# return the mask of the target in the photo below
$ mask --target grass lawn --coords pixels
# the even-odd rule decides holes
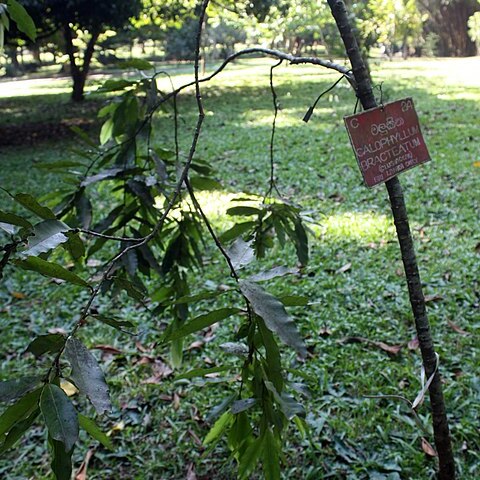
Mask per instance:
[[[275,157],[278,185],[282,194],[300,204],[313,216],[310,263],[302,276],[271,282],[268,289],[279,295],[303,294],[309,297],[311,306],[290,308],[311,352],[304,365],[285,347],[284,364],[301,370],[311,393],[305,401],[310,434],[303,438],[292,424],[282,468],[282,479],[402,479],[423,480],[434,478],[436,460],[422,451],[422,437],[433,443],[433,438],[417,427],[407,405],[400,400],[367,398],[376,395],[400,395],[412,401],[420,389],[420,360],[401,262],[384,186],[370,190],[364,187],[341,119],[354,111],[355,97],[346,81],[321,99],[308,125],[301,119],[318,95],[338,77],[320,68],[283,66],[276,69],[275,82],[281,108],[278,115]],[[439,357],[459,476],[462,480],[477,480],[480,469],[480,362],[478,344],[480,332],[480,180],[478,131],[480,104],[480,62],[478,58],[383,62],[372,65],[373,77],[384,102],[413,96],[432,161],[401,175],[414,234],[436,347]],[[80,336],[98,355],[108,379],[115,408],[109,419],[99,420],[106,431],[111,430],[116,448],[112,453],[84,439],[74,455],[77,468],[90,447],[89,479],[185,479],[189,471],[197,474],[188,478],[224,480],[235,478],[234,463],[224,442],[207,456],[202,456],[201,441],[210,428],[204,420],[209,409],[220,403],[235,383],[227,377],[178,382],[172,375],[159,382],[150,380],[167,363],[165,350],[154,345],[159,333],[159,318],[150,318],[133,303],[115,306],[122,316],[141,325],[138,338],[123,336],[105,326],[88,326]],[[224,215],[232,192],[264,192],[268,186],[272,101],[268,81],[270,60],[240,60],[202,89],[207,114],[197,154],[214,165],[225,190],[201,198],[216,229],[227,225]],[[85,126],[93,137],[99,126],[88,117],[105,99],[91,95],[79,109],[69,103],[67,80],[38,80],[0,83],[0,186],[14,192],[34,192],[41,196],[59,187],[56,177],[34,167],[37,162],[74,159],[81,144],[58,124]],[[0,380],[30,374],[45,366],[23,352],[33,336],[60,328],[68,330],[87,297],[72,286],[55,287],[43,278],[8,269],[0,291],[0,329],[3,347],[0,352]],[[45,432],[39,427],[0,461],[0,476],[10,480],[50,478]],[[183,369],[239,363],[217,348],[230,336],[233,327],[225,320],[207,343],[203,335],[192,337]],[[196,118],[194,97],[191,90],[179,98],[182,150],[188,148]],[[229,274],[214,249],[199,279],[198,288],[225,283]],[[171,112],[165,111],[156,121],[155,141],[163,147],[173,147]],[[295,265],[293,251],[274,250],[265,262],[269,265]],[[168,68],[177,87],[190,78],[184,69]],[[430,430],[428,402],[418,410],[422,423]],[[388,353],[372,341],[403,347],[397,354]],[[0,192],[0,208],[12,210],[8,197]],[[350,342],[350,337],[364,337],[372,343]],[[210,304],[199,302],[198,313],[206,311]],[[161,80],[161,87],[168,90],[168,82]]]

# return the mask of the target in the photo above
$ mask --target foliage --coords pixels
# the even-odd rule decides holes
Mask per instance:
[[[479,12],[475,12],[468,20],[469,34],[472,41],[476,42],[477,47],[477,51],[480,51],[480,10]]]

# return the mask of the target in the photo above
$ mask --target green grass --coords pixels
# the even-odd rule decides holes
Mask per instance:
[[[319,93],[331,84],[337,76],[313,67],[279,67],[275,79],[281,107],[277,123],[276,168],[280,190],[310,211],[314,219],[311,261],[303,276],[272,283],[270,290],[280,294],[302,293],[311,297],[311,307],[291,309],[312,353],[305,364],[299,364],[285,347],[285,359],[310,377],[311,396],[306,402],[312,439],[304,439],[292,428],[282,470],[284,479],[365,478],[422,480],[432,478],[436,463],[421,451],[421,434],[403,402],[365,398],[369,395],[399,394],[413,401],[420,388],[420,353],[405,346],[397,357],[365,344],[341,342],[345,337],[358,336],[395,345],[408,343],[415,335],[385,188],[364,188],[341,118],[353,112],[356,99],[345,83],[321,101],[308,125],[300,119]],[[480,96],[478,59],[443,59],[373,64],[374,81],[382,86],[384,102],[412,95],[433,161],[401,175],[414,234],[425,293],[439,298],[429,303],[429,313],[442,372],[459,478],[474,480],[480,468],[478,417],[480,386],[478,347],[480,316],[479,251],[480,169],[473,167],[480,155],[477,137]],[[91,479],[183,479],[192,462],[200,479],[234,479],[233,463],[224,443],[205,459],[195,437],[203,438],[209,427],[202,421],[209,408],[220,402],[226,393],[223,384],[166,380],[156,386],[141,383],[152,375],[152,365],[136,365],[142,356],[133,339],[119,336],[102,326],[85,329],[81,336],[90,345],[111,344],[123,351],[123,355],[102,356],[116,407],[111,419],[103,421],[106,429],[114,427],[115,453],[97,449],[88,471]],[[268,82],[270,60],[240,61],[202,90],[207,114],[198,154],[216,166],[226,191],[204,200],[217,227],[226,224],[223,215],[230,192],[264,192],[268,185],[268,144],[271,130],[272,104]],[[5,379],[40,367],[23,351],[32,335],[70,326],[85,297],[69,287],[55,288],[45,280],[9,271],[2,284],[0,317],[2,337],[0,376]],[[0,185],[12,191],[34,191],[40,195],[58,187],[56,179],[32,167],[37,161],[73,158],[79,145],[73,138],[50,139],[33,146],[3,147],[0,156]],[[55,123],[65,110],[77,115],[66,99],[66,81],[55,83],[58,93],[46,95],[49,79],[31,84],[3,84],[1,104],[16,125],[48,119]],[[0,464],[0,472],[8,479],[49,478],[44,431],[38,429]],[[221,357],[218,347],[233,329],[227,323],[215,331],[215,340],[187,353],[186,364],[196,366],[235,361]],[[158,319],[151,319],[131,305],[116,304],[124,316],[145,325],[139,340],[149,348],[158,336]],[[179,98],[183,150],[189,146],[195,118],[195,102],[191,91]],[[227,272],[215,252],[198,285],[226,282]],[[173,145],[171,112],[165,112],[156,122],[156,141],[163,146]],[[295,263],[292,252],[275,250],[268,264]],[[166,362],[165,351],[153,348],[146,354]],[[75,455],[77,467],[88,447],[87,440]],[[419,410],[425,425],[429,426],[428,404]],[[188,79],[184,69],[173,80],[178,86]],[[101,101],[88,101],[83,116]],[[448,322],[460,326],[469,335],[458,334]],[[10,208],[6,195],[0,197],[0,206]],[[5,114],[0,121],[0,128],[11,121]],[[199,313],[208,309],[208,303],[200,303]],[[347,263],[352,266],[342,273],[338,270]],[[26,298],[15,298],[14,292],[21,292]]]

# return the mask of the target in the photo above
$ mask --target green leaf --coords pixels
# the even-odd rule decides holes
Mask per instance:
[[[63,390],[53,384],[46,384],[42,391],[40,399],[40,408],[44,417],[47,428],[52,439],[62,442],[64,452],[70,452],[77,440],[79,428],[77,414],[70,400]]]
[[[252,221],[237,223],[232,227],[228,230],[221,234],[220,239],[223,242],[228,242],[234,239],[239,237],[245,233],[250,231],[256,226],[256,222]]]
[[[263,212],[259,209],[254,207],[244,206],[236,206],[238,207],[233,207],[229,208],[226,212],[228,215],[235,216],[249,216],[258,215],[262,213]]]
[[[29,430],[40,413],[40,409],[36,408],[28,417],[15,424],[10,430],[7,435],[4,441],[0,446],[0,455],[14,446],[17,441],[22,437],[25,432]]]
[[[197,176],[190,178],[190,184],[195,190],[206,191],[220,190],[224,188],[221,183],[209,177],[204,177]]]
[[[275,267],[270,270],[265,272],[261,272],[255,275],[249,277],[248,280],[255,282],[267,281],[275,278],[298,273],[298,269],[294,268],[290,268],[282,266],[278,267]]]
[[[55,220],[56,217],[52,210],[39,204],[39,203],[32,195],[20,193],[20,194],[15,195],[14,199],[25,208],[29,210],[34,213],[41,218],[47,220]]]
[[[126,292],[128,296],[137,301],[143,303],[145,296],[143,292],[142,292],[128,280],[117,276],[114,280],[115,285],[122,289]]]
[[[305,417],[305,410],[303,406],[294,399],[291,395],[284,393],[280,394],[273,384],[273,383],[268,380],[264,380],[264,384],[269,391],[271,391],[277,403],[280,407],[283,413],[288,420],[290,420],[296,416]]]
[[[180,380],[193,378],[198,377],[202,377],[213,373],[217,373],[227,371],[228,371],[232,368],[228,366],[218,366],[220,367],[204,368],[200,368],[194,369],[182,374],[176,376],[174,380]]]
[[[55,475],[56,480],[71,480],[72,472],[72,462],[73,446],[70,451],[66,451],[64,445],[61,441],[57,441],[49,437],[49,444],[50,442],[53,457],[52,459],[51,466],[52,470]]]
[[[66,168],[79,167],[86,167],[82,162],[67,160],[61,160],[63,161],[49,162],[35,164],[35,168],[43,170],[52,171],[57,171],[64,172]]]
[[[122,331],[123,328],[134,328],[135,326],[134,324],[129,321],[120,320],[114,317],[111,317],[100,314],[95,314],[97,315],[91,315],[91,317],[97,320],[118,330]]]
[[[293,321],[286,311],[283,304],[276,298],[267,292],[257,284],[247,281],[240,281],[240,287],[241,291],[250,302],[255,313],[263,319],[268,329],[278,335],[283,342],[293,348],[304,358],[307,353],[305,345]]]
[[[126,61],[119,62],[120,69],[121,68],[126,68],[124,69],[131,68],[141,70],[150,70],[154,69],[154,65],[149,62],[143,59],[137,59],[130,59]]]
[[[27,348],[25,352],[31,352],[35,357],[39,357],[45,353],[56,353],[61,350],[65,343],[66,337],[60,334],[49,334],[39,336],[32,341]]]
[[[112,118],[108,118],[104,123],[102,126],[100,133],[100,144],[103,145],[109,141],[112,137],[114,125],[114,123]],[[90,184],[88,183],[82,182],[83,187],[84,186]],[[94,179],[97,176],[93,176]]]
[[[280,470],[280,463],[279,454],[280,448],[271,430],[267,429],[265,433],[265,443],[262,456],[262,461],[263,469],[265,480],[277,480],[281,477]]]
[[[68,240],[64,245],[64,247],[70,254],[75,261],[78,260],[85,255],[86,251],[85,250],[85,246],[79,234],[73,234],[70,232],[67,234]]]
[[[91,176],[87,177],[82,181],[81,186],[86,186],[105,180],[111,179],[116,177],[126,170],[122,168],[112,168],[103,171]]]
[[[110,450],[115,450],[111,439],[103,432],[100,429],[93,420],[81,414],[78,414],[78,418],[80,427],[84,430],[93,438],[98,441],[106,448]]]
[[[309,304],[309,300],[307,297],[295,295],[289,295],[285,296],[279,297],[279,300],[286,306],[306,306]]]
[[[64,233],[70,229],[66,224],[57,220],[46,220],[39,223],[34,226],[34,236],[28,238],[28,248],[21,253],[25,256],[36,256],[42,253],[45,253],[55,248],[59,245],[68,241],[68,237]]]
[[[124,79],[113,79],[105,81],[105,82],[100,88],[95,91],[98,92],[110,92],[122,90],[135,84],[137,82],[133,81],[129,81]]]
[[[229,290],[208,290],[197,294],[184,296],[177,299],[173,302],[177,305],[182,304],[193,303],[202,300],[214,298],[224,293]],[[153,301],[153,296],[152,299]]]
[[[223,308],[203,315],[198,316],[188,323],[179,328],[169,332],[163,341],[166,342],[181,338],[192,333],[199,331],[230,316],[242,311],[237,308]]]
[[[234,268],[234,269],[238,269],[252,262],[255,258],[255,253],[252,247],[252,241],[246,242],[241,238],[237,238],[235,241],[227,251],[229,257]]]
[[[15,0],[7,0],[8,12],[11,19],[16,23],[18,30],[26,34],[30,39],[30,40],[35,41],[36,37],[36,28],[34,23],[32,19],[25,9],[20,3]]]
[[[256,404],[257,403],[257,399],[253,398],[246,398],[248,399],[244,399],[238,400],[233,402],[231,409],[231,413],[235,415],[236,414],[240,413],[250,408]]]
[[[234,418],[233,414],[229,412],[224,412],[220,417],[215,423],[210,430],[204,440],[203,443],[205,446],[213,442],[217,441],[227,427],[233,422]]]
[[[108,391],[108,387],[105,381],[104,375],[94,356],[78,339],[72,337],[67,341],[65,349],[65,356],[72,366],[72,372],[71,377],[78,389],[88,397],[98,413],[102,414],[111,410],[111,404]]]
[[[89,288],[91,287],[85,280],[61,266],[55,263],[46,261],[38,257],[33,257],[31,256],[24,260],[15,261],[16,265],[25,270],[34,271],[39,273],[45,276],[64,280],[69,283]]]
[[[0,222],[25,228],[29,229],[33,228],[32,224],[30,222],[23,218],[17,215],[6,212],[0,210]]]
[[[304,227],[298,218],[295,222],[295,244],[297,255],[299,261],[302,265],[306,265],[309,259],[309,255],[308,238]]]
[[[6,409],[0,417],[0,438],[12,428],[17,423],[29,417],[37,407],[42,389],[40,388],[26,394],[15,403]]]
[[[233,394],[228,397],[227,397],[219,404],[215,406],[210,410],[205,419],[208,424],[216,419],[225,412],[233,401],[237,398],[237,394]]]
[[[259,320],[259,329],[264,347],[265,347],[266,357],[265,368],[267,376],[274,385],[277,391],[281,392],[283,389],[283,385],[284,381],[282,372],[281,359],[279,348],[272,333],[266,326],[263,320]]]
[[[264,434],[254,440],[247,448],[244,453],[240,456],[239,461],[238,476],[240,480],[243,480],[248,478],[255,468],[259,460],[263,453],[264,447]]]
[[[32,390],[40,383],[41,379],[35,376],[27,376],[16,379],[4,381],[0,382],[0,403],[7,403],[20,397],[24,395]]]

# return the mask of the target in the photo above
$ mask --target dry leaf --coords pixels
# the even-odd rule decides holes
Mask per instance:
[[[461,335],[467,336],[471,334],[460,327],[454,323],[452,321],[448,320],[448,325],[457,333]]]
[[[66,380],[62,379],[61,378],[60,386],[61,388],[65,393],[68,397],[75,395],[79,390],[70,382]]]
[[[175,392],[173,395],[173,408],[174,410],[178,410],[180,407],[180,400],[181,400],[179,395]]]
[[[150,351],[151,350],[143,346],[138,340],[135,344],[138,350],[143,353],[146,353]]]
[[[426,303],[443,300],[444,297],[442,295],[438,294],[434,294],[432,295],[426,295],[425,298],[425,303]]]
[[[393,355],[397,355],[403,347],[403,345],[390,345],[384,342],[378,341],[373,341],[363,337],[346,337],[338,341],[341,343],[365,343],[376,347]]]
[[[480,161],[477,161],[473,163],[473,166],[479,168],[480,168]]]
[[[319,335],[323,338],[330,336],[332,333],[332,331],[325,325],[319,329]]]
[[[433,457],[437,457],[438,456],[437,453],[430,443],[423,437],[422,436],[421,443],[421,447],[424,452],[427,456]]]
[[[122,354],[123,352],[115,347],[114,347],[110,345],[103,344],[99,344],[92,347],[93,349],[97,349],[100,350],[106,354],[117,355]]]
[[[188,429],[188,432],[189,434],[193,439],[195,443],[198,447],[203,447],[203,444],[201,440],[195,432],[190,429]]]
[[[199,349],[204,346],[205,342],[201,341],[202,340],[199,340],[192,342],[187,348],[186,350],[190,350]]]
[[[415,350],[419,348],[419,341],[417,337],[413,337],[408,343],[407,346],[409,350]]]
[[[344,273],[349,270],[351,269],[352,265],[351,263],[347,263],[337,270],[336,271],[335,273],[337,274]]]
[[[56,334],[67,335],[67,331],[63,328],[59,327],[56,327],[48,329],[48,333],[51,334]]]
[[[197,476],[195,471],[195,467],[194,463],[190,463],[188,467],[186,478],[186,480],[197,480]]]
[[[16,299],[24,299],[28,296],[27,295],[20,292],[13,291],[12,293],[11,291],[11,296],[15,298]]]
[[[88,466],[95,452],[95,450],[93,449],[89,449],[86,454],[84,460],[78,470],[75,476],[75,480],[86,480],[87,478],[87,472]]]

